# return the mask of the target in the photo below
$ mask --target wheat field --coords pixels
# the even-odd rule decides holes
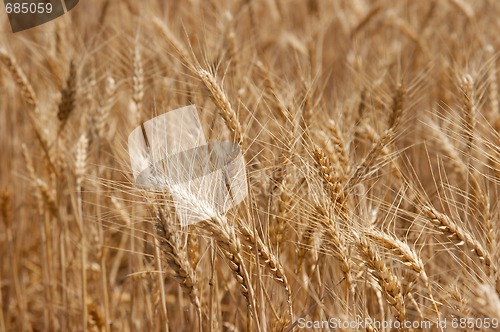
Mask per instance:
[[[492,0],[375,0],[234,0],[147,1],[83,0],[71,12],[42,26],[12,34],[5,13],[0,13],[0,331],[500,331],[500,116],[498,76],[500,2]],[[208,211],[203,221],[182,227],[170,191],[146,189],[135,184],[126,142],[131,131],[152,118],[187,105],[195,105],[208,142],[231,141],[242,151],[248,194],[242,202],[223,214],[192,192],[186,199]]]

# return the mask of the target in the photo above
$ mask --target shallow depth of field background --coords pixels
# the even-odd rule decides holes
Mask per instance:
[[[499,262],[500,118],[498,76],[500,2],[492,0],[369,1],[355,0],[100,1],[86,0],[58,20],[12,35],[3,9],[0,16],[0,331],[290,331],[306,321],[336,319],[346,322],[369,319],[399,323],[448,320],[446,331],[480,330],[500,319],[500,266]],[[127,136],[133,128],[161,113],[195,103],[209,141],[233,140],[244,151],[250,196],[225,216],[213,215],[207,221],[180,228],[168,192],[145,192],[134,186],[127,151]],[[450,325],[468,318],[476,319],[469,327]],[[366,325],[359,330],[384,331],[376,325]]]

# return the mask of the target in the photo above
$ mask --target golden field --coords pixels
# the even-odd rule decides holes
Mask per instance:
[[[500,117],[498,71],[500,2],[491,0],[370,1],[356,0],[114,1],[83,0],[67,14],[39,27],[13,34],[2,8],[0,19],[0,331],[366,331],[495,331],[500,329]],[[223,214],[192,192],[184,194],[196,209],[207,211],[205,221],[181,227],[170,190],[150,190],[135,185],[126,142],[131,131],[155,116],[194,103],[208,141],[232,141],[243,153],[249,195],[236,207]]]

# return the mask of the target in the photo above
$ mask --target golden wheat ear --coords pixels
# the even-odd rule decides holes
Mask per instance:
[[[185,251],[180,248],[179,240],[171,220],[166,217],[165,213],[161,208],[157,208],[155,219],[156,219],[155,225],[160,239],[161,249],[167,258],[168,265],[173,271],[175,275],[175,279],[178,281],[186,295],[190,298],[191,303],[195,306],[196,310],[200,312],[201,316],[201,303],[198,294],[196,276],[187,258]]]

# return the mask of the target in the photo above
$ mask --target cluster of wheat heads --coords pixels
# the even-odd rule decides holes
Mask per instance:
[[[311,321],[337,321],[448,322],[447,331],[474,329],[470,327],[453,327],[450,321],[474,317],[476,330],[488,330],[479,324],[500,318],[499,224],[500,206],[500,119],[498,83],[499,3],[491,0],[399,1],[323,1],[319,0],[223,1],[87,1],[60,19],[21,34],[0,33],[0,331],[292,331]],[[181,228],[169,192],[139,189],[134,185],[126,145],[128,134],[141,123],[167,111],[195,103],[208,141],[234,141],[244,153],[249,191],[247,199],[224,215],[202,202],[208,220]],[[365,325],[359,330],[388,331],[375,323]],[[1,14],[2,31],[9,31],[5,15]],[[329,326],[310,326],[309,330],[329,330]],[[196,195],[188,194],[185,198],[199,205]],[[412,330],[439,330],[437,326]]]

